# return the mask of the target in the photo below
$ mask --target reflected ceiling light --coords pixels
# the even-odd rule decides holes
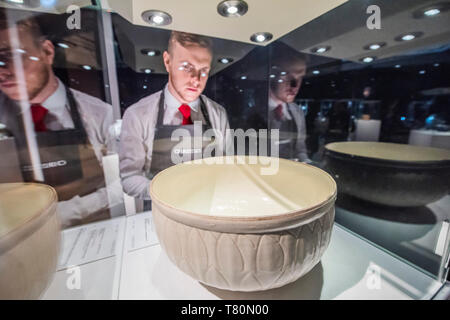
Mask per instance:
[[[82,68],[86,70],[90,70],[93,68],[91,66],[87,65],[83,65]]]
[[[440,10],[435,8],[436,9],[430,9],[424,12],[424,15],[429,17],[437,15],[441,12]]]
[[[318,70],[315,70],[311,73],[318,75],[316,74],[320,74],[320,71]]]
[[[260,32],[253,34],[250,38],[250,39],[252,42],[263,43],[269,41],[273,38],[273,35],[271,33],[265,32]]]
[[[420,72],[419,70],[419,74],[423,75],[424,74],[427,72],[425,70],[421,70]]]
[[[374,61],[375,59],[375,57],[368,56],[363,58],[362,58],[359,60],[365,63],[370,63]]]
[[[40,59],[39,58],[34,56],[30,56],[29,59],[33,61],[39,61]]]
[[[233,62],[233,59],[231,58],[222,57],[224,58],[220,58],[218,61],[223,64],[227,64]]]
[[[147,10],[142,13],[142,19],[146,22],[153,26],[162,26],[169,25],[172,21],[172,17],[167,13],[162,11],[156,10]]]
[[[378,43],[373,43],[365,46],[364,49],[367,50],[373,50],[371,51],[377,50],[385,46],[387,44],[384,42],[380,42]]]
[[[141,53],[144,55],[149,56],[158,56],[160,55],[160,51],[155,49],[151,49],[145,48],[147,49],[141,49]]]
[[[426,7],[422,7],[422,8],[417,10],[413,13],[413,17],[417,19],[435,17],[444,12],[449,10],[450,8],[450,3],[448,2],[442,2],[440,3],[434,4]]]
[[[57,0],[40,0],[40,3],[42,7],[44,7],[49,8],[54,6],[55,5]]]
[[[271,73],[270,78],[275,78],[276,77],[273,73],[272,75]]]
[[[412,32],[410,33],[404,34],[399,36],[394,39],[397,41],[410,41],[422,36],[423,34],[423,32]]]
[[[23,7],[36,8],[40,6],[41,6],[41,2],[43,2],[42,5],[45,6],[45,2],[49,1],[39,0],[2,0],[2,2],[4,2],[8,3],[12,5]],[[55,0],[53,0],[54,3]]]
[[[284,81],[281,79],[279,79],[278,82],[281,83]]]
[[[397,64],[396,66],[395,64],[395,68],[397,68],[397,69],[402,67],[400,66],[402,65]]]
[[[321,47],[316,47],[311,49],[311,52],[314,53],[320,53],[318,54],[324,53],[330,50],[331,48],[331,46],[319,46]]]
[[[241,76],[240,80],[241,79],[242,80],[246,80],[248,78],[245,76]]]
[[[2,61],[0,61],[0,66],[5,66],[5,63]]]
[[[217,7],[217,11],[221,16],[228,17],[239,17],[245,15],[248,10],[248,6],[246,2],[241,0],[227,0],[219,3]]]
[[[284,75],[286,75],[286,73],[287,72],[283,71],[279,74]]]
[[[143,89],[147,89],[147,85],[143,85]]]
[[[142,71],[140,72],[143,72],[147,74],[149,74],[153,72],[153,70],[149,68],[144,68],[140,70]]]
[[[66,49],[70,48],[69,45],[68,45],[64,43],[60,42],[56,44],[58,45],[58,46],[62,48]]]
[[[17,52],[22,54],[26,53],[26,51],[22,49],[21,50],[20,48],[16,50]]]
[[[439,63],[436,63],[432,66],[437,67],[441,66],[440,65]]]

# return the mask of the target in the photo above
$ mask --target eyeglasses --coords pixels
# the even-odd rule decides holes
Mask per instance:
[[[199,70],[196,69],[193,65],[188,62],[182,62],[180,66],[179,65],[178,70],[183,71],[187,74],[192,75],[190,76],[197,77],[200,73],[200,77],[203,78],[207,78],[209,74],[209,68],[203,68]]]

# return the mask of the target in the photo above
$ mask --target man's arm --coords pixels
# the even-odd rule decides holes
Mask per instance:
[[[143,199],[150,199],[149,190],[150,181],[145,175],[144,169],[147,151],[145,146],[144,135],[144,130],[142,122],[137,115],[132,109],[128,109],[123,116],[119,147],[119,166],[123,189],[128,195]]]

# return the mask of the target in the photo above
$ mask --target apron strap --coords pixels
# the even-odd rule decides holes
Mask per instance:
[[[161,93],[158,105],[158,115],[157,120],[156,127],[163,125],[164,107],[165,98],[164,97],[164,88],[161,92]],[[209,114],[208,114],[206,106],[201,95],[199,96],[200,100],[200,107],[202,115],[205,120],[206,124],[206,128],[208,129],[212,128],[211,123],[209,119]]]
[[[81,120],[81,117],[78,110],[79,106],[72,93],[68,87],[64,85],[69,105],[69,109],[75,128],[79,130],[82,140],[83,144],[87,143],[87,134]]]

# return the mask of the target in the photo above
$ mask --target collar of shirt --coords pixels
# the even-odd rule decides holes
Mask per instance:
[[[288,104],[284,102],[280,104],[282,105],[282,106],[283,118],[284,119],[291,120],[292,118],[289,112],[288,111]],[[269,111],[272,112],[277,108],[280,103],[278,103],[273,99],[270,96],[268,105],[269,107]]]
[[[72,128],[74,127],[70,112],[67,107],[67,98],[64,84],[57,77],[58,86],[54,93],[47,98],[41,105],[49,110],[50,117],[47,117],[46,124],[49,130],[58,130]]]

